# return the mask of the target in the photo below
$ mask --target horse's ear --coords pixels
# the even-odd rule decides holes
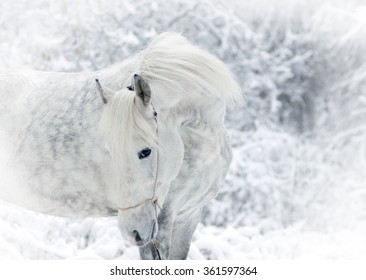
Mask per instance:
[[[102,87],[98,79],[96,79],[97,87],[99,93],[102,99],[104,104],[108,103],[115,94],[116,93],[112,90],[106,87]]]
[[[139,97],[142,102],[142,103],[146,108],[150,103],[151,95],[151,91],[150,87],[146,81],[139,75],[135,74],[134,76],[135,88],[136,95]]]

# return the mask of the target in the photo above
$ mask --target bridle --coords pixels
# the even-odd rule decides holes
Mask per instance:
[[[157,220],[158,216],[157,208],[162,209],[158,202],[158,199],[156,195],[157,183],[159,172],[159,149],[156,149],[157,157],[156,171],[155,178],[153,186],[153,190],[152,197],[144,200],[144,201],[133,206],[125,207],[118,207],[117,210],[120,211],[126,211],[132,209],[137,208],[146,204],[147,203],[151,202],[153,204],[155,212],[156,218]],[[156,129],[157,141],[158,141],[159,132],[158,127],[157,113],[152,103],[151,104],[153,111],[153,117],[156,125]],[[155,239],[152,239],[151,242],[154,248],[155,249],[159,260],[162,260]]]
[[[157,216],[157,208],[161,209],[160,205],[158,203],[158,199],[156,195],[157,183],[159,172],[159,151],[157,148],[156,152],[157,154],[157,158],[156,171],[155,178],[153,186],[153,193],[151,198],[146,199],[140,203],[137,204],[133,206],[125,207],[118,207],[117,210],[120,211],[125,211],[139,207],[149,202],[151,202],[154,206]],[[157,142],[158,140],[158,128],[157,113],[153,105],[152,104],[153,112],[153,116],[156,126]]]
[[[156,218],[157,219],[158,219],[158,215],[157,208],[162,209],[158,202],[158,199],[156,195],[157,183],[159,172],[159,149],[156,149],[157,157],[156,171],[154,183],[153,188],[153,192],[152,197],[147,199],[140,203],[133,206],[125,207],[117,207],[118,212],[119,211],[125,211],[139,207],[145,204],[150,202],[153,204],[155,212]],[[158,115],[152,103],[151,104],[153,111],[153,118],[155,122],[156,126],[157,144],[158,144],[159,137],[158,122],[157,117]],[[106,100],[101,92],[103,92],[103,90],[100,84],[98,79],[96,79],[97,86],[102,98],[104,103],[106,103]],[[156,251],[159,260],[161,260],[160,252],[159,252],[158,248],[154,239],[152,239],[151,242]],[[133,87],[131,86],[127,88],[132,91]]]

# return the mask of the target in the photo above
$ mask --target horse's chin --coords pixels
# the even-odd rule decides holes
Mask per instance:
[[[143,247],[146,246],[150,241],[151,243],[151,238],[146,239],[148,240],[138,241],[140,242],[135,242],[135,245],[139,247]]]

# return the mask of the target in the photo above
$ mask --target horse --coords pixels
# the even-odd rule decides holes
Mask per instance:
[[[194,45],[181,35],[174,33],[160,33],[142,50],[120,62],[101,70],[87,73],[56,73],[27,70],[1,69],[0,77],[0,198],[37,212],[64,217],[102,217],[117,216],[119,230],[123,237],[139,247],[140,259],[186,259],[194,232],[200,219],[202,209],[217,193],[228,171],[232,156],[230,145],[224,123],[226,107],[242,102],[243,97],[234,76],[223,62],[199,47]]]

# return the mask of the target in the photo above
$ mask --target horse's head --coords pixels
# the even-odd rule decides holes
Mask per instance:
[[[140,75],[134,75],[134,84],[118,92],[101,87],[97,80],[100,93],[105,104],[101,123],[107,148],[111,155],[116,174],[116,200],[118,204],[118,210],[119,228],[123,236],[139,246],[143,246],[156,236],[158,230],[157,217],[164,203],[170,184],[176,177],[182,165],[184,152],[184,146],[173,120],[169,120],[158,110],[159,104],[153,104],[154,97],[149,85]]]

